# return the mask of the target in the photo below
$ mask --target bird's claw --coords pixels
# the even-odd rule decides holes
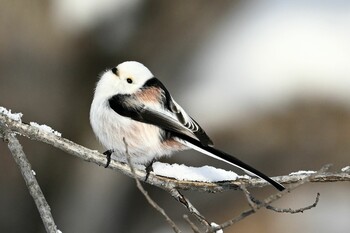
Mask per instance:
[[[146,167],[145,169],[146,173],[146,176],[144,181],[146,182],[147,181],[150,174],[153,170],[153,164],[155,161],[156,160],[152,160]]]
[[[114,151],[114,150],[111,149],[106,151],[102,154],[106,155],[107,162],[105,166],[106,169],[109,165],[111,161],[111,156]]]

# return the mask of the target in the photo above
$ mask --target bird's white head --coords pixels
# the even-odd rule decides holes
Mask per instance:
[[[103,98],[110,97],[117,94],[132,94],[139,90],[144,84],[148,80],[153,77],[153,74],[142,64],[138,62],[134,61],[128,61],[122,63],[115,67],[103,73],[96,87],[95,93],[95,97],[99,96]]]

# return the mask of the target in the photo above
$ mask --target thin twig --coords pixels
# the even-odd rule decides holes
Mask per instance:
[[[178,201],[186,207],[191,214],[199,220],[204,226],[209,227],[210,227],[210,223],[206,219],[192,204],[187,198],[176,189],[172,189],[167,191]]]
[[[315,176],[316,176],[320,173],[324,173],[325,172],[329,169],[331,165],[329,164],[321,168],[318,172],[306,177],[297,183],[290,186],[283,191],[270,196],[263,201],[259,204],[255,205],[257,210],[265,207],[284,196],[286,194],[300,186],[306,183]],[[250,209],[243,212],[238,216],[222,224],[218,227],[212,227],[211,231],[209,232],[214,232],[220,229],[222,229],[226,228],[243,219],[255,213],[255,209]]]
[[[188,215],[184,215],[183,217],[191,227],[191,229],[192,229],[194,233],[200,233],[200,231],[198,227],[189,219]]]
[[[241,189],[243,192],[246,198],[249,205],[255,213],[258,210],[257,205],[256,201],[255,203],[254,200],[250,193],[244,185],[243,186],[242,184]]]
[[[308,206],[297,209],[285,208],[279,208],[269,205],[266,206],[267,209],[272,210],[279,213],[288,213],[293,214],[298,213],[302,213],[306,210],[312,209],[312,208],[316,207],[319,201],[320,193],[317,193],[316,198],[314,203]]]
[[[5,140],[8,141],[8,147],[12,154],[14,159],[18,166],[24,179],[30,193],[35,203],[40,214],[41,218],[46,230],[46,232],[50,233],[54,233],[59,232],[53,218],[50,208],[35,177],[32,170],[31,166],[25,154],[21,145],[17,139],[14,135],[14,133],[8,132],[4,136]]]
[[[147,192],[143,187],[137,176],[136,176],[134,168],[131,162],[130,156],[128,150],[128,145],[124,137],[123,139],[125,146],[125,151],[127,159],[128,164],[130,167],[130,169],[136,182],[137,187],[140,191],[145,197],[151,206],[164,216],[166,220],[175,232],[179,233],[181,232],[179,228],[176,225],[159,205],[149,196]]]
[[[298,213],[302,213],[306,210],[312,209],[312,208],[316,207],[319,201],[320,193],[317,193],[317,195],[314,203],[305,207],[300,208],[298,209],[284,208],[280,208],[269,205],[268,205],[264,208],[280,213],[289,213],[293,214]],[[246,198],[249,205],[254,211],[255,213],[257,210],[257,205],[263,203],[259,200],[258,200],[251,195],[249,191],[244,187],[246,186],[242,186],[241,188]]]

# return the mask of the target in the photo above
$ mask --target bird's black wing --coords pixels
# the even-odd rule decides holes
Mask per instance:
[[[114,111],[120,115],[130,118],[137,121],[154,125],[159,127],[165,130],[178,134],[183,134],[194,139],[198,141],[197,137],[192,131],[187,128],[176,119],[166,114],[159,111],[156,111],[135,100],[132,95],[125,95],[119,94],[115,95],[108,100],[110,106]]]
[[[163,93],[163,97],[164,97],[162,102],[164,106],[164,108],[173,113],[177,120],[186,128],[193,133],[196,137],[204,146],[213,145],[212,141],[206,133],[196,121],[188,115],[180,105],[175,102],[175,101],[170,94],[170,93],[162,83],[156,78],[154,77],[150,79],[141,87],[144,89],[155,87],[160,89]]]

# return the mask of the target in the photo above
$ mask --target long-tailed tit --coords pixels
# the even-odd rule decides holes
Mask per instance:
[[[273,180],[264,174],[229,154],[214,148],[211,140],[205,132],[194,119],[189,116],[180,105],[176,103],[166,88],[145,66],[140,63],[132,61],[128,61],[120,64],[118,66],[104,72],[97,84],[90,112],[90,121],[94,132],[103,145],[109,150],[104,153],[108,156],[120,161],[126,162],[124,138],[128,144],[128,152],[133,163],[142,164],[146,165],[163,156],[171,155],[174,152],[189,149],[191,148],[214,158],[226,162],[267,181],[279,190],[283,190],[284,186]]]

